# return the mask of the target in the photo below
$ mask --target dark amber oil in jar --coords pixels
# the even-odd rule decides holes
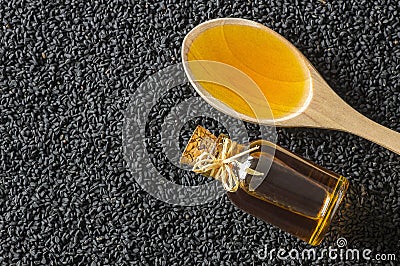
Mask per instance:
[[[312,245],[317,245],[321,242],[333,216],[341,202],[348,187],[347,179],[308,161],[268,141],[260,140],[252,142],[248,145],[242,145],[230,140],[224,135],[220,135],[218,138],[202,127],[198,126],[189,141],[181,158],[181,162],[187,164],[195,164],[204,152],[211,154],[217,161],[221,156],[221,143],[229,141],[232,146],[228,154],[224,153],[223,159],[237,155],[237,161],[229,165],[238,178],[239,186],[235,190],[228,192],[228,197],[236,206],[254,216],[278,227]],[[215,174],[218,169],[203,173],[204,175],[216,178]],[[248,155],[239,155],[245,150],[252,150]]]
[[[248,174],[240,184],[240,188],[235,192],[228,192],[229,199],[238,207],[258,218],[275,225],[312,245],[320,244],[329,225],[332,217],[339,205],[348,187],[347,179],[320,167],[282,148],[264,140],[259,140],[251,143],[250,147],[257,145],[263,152],[254,151],[250,156],[251,168],[261,172],[268,172],[258,186],[253,191],[249,185],[251,180],[258,177]],[[273,157],[273,148],[277,148]],[[269,172],[266,166],[270,166]]]

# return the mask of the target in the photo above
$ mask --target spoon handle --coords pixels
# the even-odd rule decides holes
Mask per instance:
[[[298,126],[314,127],[337,130],[351,133],[371,141],[391,151],[400,155],[400,133],[385,127],[369,119],[352,108],[343,101],[343,104],[335,108],[335,106],[329,111],[330,115],[322,108],[318,110],[312,109],[307,110],[309,117],[313,117],[313,119],[302,119]]]
[[[366,117],[354,109],[329,88],[326,86],[324,90],[316,91],[315,100],[312,101],[309,108],[305,111],[307,119],[307,121],[301,121],[300,124],[316,127],[339,130],[354,134],[371,141],[391,151],[400,155],[400,133],[385,127],[377,123]]]
[[[400,155],[400,133],[385,127],[371,120],[354,109],[344,101],[341,97],[337,95],[310,64],[310,68],[313,81],[314,94],[309,106],[304,112],[303,115],[299,115],[298,118],[291,122],[291,126],[299,126],[314,127],[338,130],[348,132],[371,141],[391,151]]]
[[[385,127],[371,120],[359,113],[353,109],[353,113],[349,114],[345,121],[342,121],[343,128],[341,130],[357,135],[373,142],[384,147],[389,150],[400,155],[400,133]]]

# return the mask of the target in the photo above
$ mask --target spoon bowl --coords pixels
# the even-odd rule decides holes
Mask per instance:
[[[274,31],[263,25],[249,20],[234,18],[222,18],[208,21],[197,26],[188,33],[183,42],[182,49],[182,57],[185,71],[191,83],[200,95],[215,108],[236,117],[250,122],[268,125],[274,124],[281,127],[309,127],[330,129],[348,132],[372,141],[400,155],[400,134],[369,119],[355,110],[337,95],[302,53],[283,37]],[[210,86],[205,83],[199,82],[194,78],[195,74],[189,63],[196,60],[213,60],[239,68],[248,74],[256,85],[260,85],[262,93],[267,94],[261,96],[259,91],[237,79],[237,75],[225,77],[239,91],[239,95],[250,105],[251,109],[271,109],[270,115],[253,117],[243,109],[238,109],[233,99],[235,95],[227,96],[226,88]],[[250,27],[255,33],[242,40],[240,35],[229,29],[230,26]],[[248,46],[241,49],[230,49],[227,43],[235,38]],[[211,56],[207,57],[202,57],[201,53],[192,52],[193,46],[197,43],[201,44]],[[202,68],[208,73],[218,72],[208,64]],[[254,51],[262,51],[261,60],[254,60]],[[268,69],[258,62],[263,60],[274,67]],[[229,53],[233,59],[231,61],[223,59],[224,53]],[[261,40],[263,35],[268,36],[268,42]],[[221,29],[221,33],[211,35],[212,31],[217,31]],[[218,97],[226,97],[225,103]],[[219,72],[220,77],[226,72]],[[264,81],[270,87],[264,85]]]

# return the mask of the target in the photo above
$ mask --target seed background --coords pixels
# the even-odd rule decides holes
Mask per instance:
[[[145,77],[165,67],[179,62],[181,42],[188,31],[203,21],[219,17],[241,17],[263,23],[283,35],[304,53],[332,87],[345,101],[366,116],[400,133],[400,1],[242,1],[86,1],[0,1],[0,262],[5,265],[18,264],[67,265],[81,263],[85,265],[131,264],[142,265],[235,265],[260,264],[256,252],[267,244],[269,248],[302,249],[310,247],[300,241],[236,209],[225,196],[209,204],[193,207],[170,206],[153,198],[140,189],[125,166],[122,154],[122,136],[123,112],[130,100],[130,96]],[[351,185],[346,200],[320,249],[336,245],[336,238],[345,237],[349,248],[370,248],[375,253],[396,253],[399,260],[400,236],[400,157],[359,137],[333,131],[310,129],[279,129],[279,144],[323,166],[349,178]],[[171,93],[171,99],[179,100],[194,94],[193,89],[188,85],[182,87],[182,92]],[[159,169],[168,169],[168,163],[154,156],[153,161]],[[302,261],[306,264],[340,264],[325,258],[316,262]],[[167,111],[171,106],[160,105],[154,112]],[[202,121],[211,128],[219,128],[213,121]],[[283,264],[278,260],[267,260],[266,264]],[[249,131],[255,133],[256,127],[248,125]],[[289,261],[290,265],[300,265],[300,261]],[[173,176],[174,180],[185,177]]]

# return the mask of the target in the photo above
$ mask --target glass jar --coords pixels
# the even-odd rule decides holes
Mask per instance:
[[[199,125],[191,137],[181,157],[181,163],[193,166],[193,171],[220,180],[228,193],[228,197],[236,206],[254,216],[278,227],[312,245],[317,245],[321,242],[333,216],[341,202],[348,186],[347,179],[312,163],[266,140],[256,140],[247,145],[239,144],[231,140],[225,135],[215,136]]]

